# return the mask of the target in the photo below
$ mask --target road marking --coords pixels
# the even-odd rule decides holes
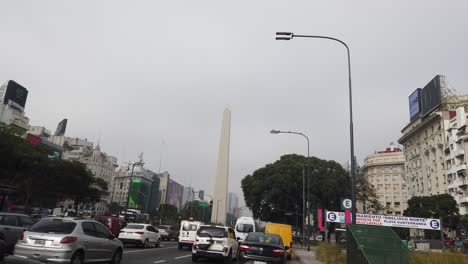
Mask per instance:
[[[158,261],[153,262],[155,263],[161,263],[167,261],[165,260],[160,260]]]
[[[140,252],[151,251],[161,249],[162,249],[164,248],[154,248],[152,249],[144,249],[140,250],[126,251],[122,252],[125,254],[126,253],[133,253]],[[173,248],[178,248],[176,247],[164,247],[165,248],[163,249]]]
[[[179,259],[188,257],[193,256],[191,254],[189,255],[187,255],[174,258],[175,259]]]

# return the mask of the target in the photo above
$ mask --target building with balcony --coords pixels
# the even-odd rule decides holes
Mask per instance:
[[[447,144],[444,149],[445,156],[446,172],[448,193],[453,196],[456,201],[459,208],[459,214],[468,214],[468,191],[467,166],[467,155],[464,154],[468,149],[468,134],[466,130],[467,119],[467,115],[465,107],[459,107],[454,111],[450,111],[450,116],[449,127],[446,131],[446,140]]]
[[[385,209],[385,214],[398,215],[402,215],[407,206],[408,194],[405,179],[405,169],[404,165],[405,161],[403,151],[394,147],[392,142],[389,147],[384,151],[380,151],[366,157],[363,167],[362,167],[364,175],[375,189],[380,203]],[[370,207],[368,211],[374,211]]]

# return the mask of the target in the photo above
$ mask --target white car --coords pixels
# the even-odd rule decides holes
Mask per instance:
[[[233,229],[225,226],[201,225],[198,230],[195,242],[192,247],[192,261],[197,262],[199,258],[203,258],[222,259],[229,263],[236,258],[238,251],[239,246],[235,236],[235,233]]]
[[[125,244],[133,244],[137,246],[146,248],[150,246],[160,247],[161,238],[158,230],[154,226],[147,224],[129,223],[125,228],[121,230],[118,239],[120,240]]]

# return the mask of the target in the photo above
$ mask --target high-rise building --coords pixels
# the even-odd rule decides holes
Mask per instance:
[[[366,157],[363,167],[364,176],[368,179],[369,183],[375,188],[379,202],[385,209],[385,214],[402,215],[404,210],[407,208],[407,198],[408,200],[407,188],[405,180],[405,169],[404,165],[405,159],[402,151],[391,143],[389,148],[384,151],[380,151]],[[375,213],[371,207],[366,211],[371,211]]]
[[[235,212],[235,210],[237,210],[239,206],[239,199],[237,194],[232,192],[229,192],[228,195],[228,202],[227,213],[232,214],[236,213]]]
[[[159,174],[160,184],[159,188],[161,196],[160,203],[163,204],[169,204],[174,206],[181,210],[182,206],[183,206],[182,202],[183,198],[184,186],[171,179],[170,175],[167,171]]]
[[[467,122],[467,111],[466,107],[458,107],[456,111],[450,112],[450,117],[449,126],[446,132],[446,139],[447,143],[444,149],[445,157],[446,178],[447,178],[448,193],[453,196],[457,203],[459,209],[459,213],[463,215],[468,213],[468,188],[467,169],[468,155],[464,154],[468,151],[468,132],[466,128]]]
[[[144,168],[143,165],[131,165],[127,166],[121,167],[117,170],[117,175],[114,180],[113,189],[112,201],[124,206],[128,203],[128,208],[139,210],[143,212],[147,212],[150,202],[150,198],[152,191],[152,185],[154,173]],[[130,180],[131,182],[131,190],[130,187]]]
[[[405,174],[409,197],[418,196],[428,196],[447,193],[447,168],[446,155],[447,147],[450,147],[446,134],[450,126],[450,121],[453,117],[451,113],[458,107],[463,106],[468,106],[468,96],[453,96],[447,87],[445,77],[438,75],[422,89],[418,89],[410,95],[409,99],[410,113],[410,123],[403,128],[401,138],[397,141],[404,146],[405,166],[406,173]]]

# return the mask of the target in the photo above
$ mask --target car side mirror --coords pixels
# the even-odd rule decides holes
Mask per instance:
[[[288,246],[283,247],[286,249],[284,250],[289,250],[291,248]]]
[[[159,233],[159,230],[155,230],[155,233]]]
[[[110,234],[109,236],[109,240],[114,240],[116,238],[114,234]]]

